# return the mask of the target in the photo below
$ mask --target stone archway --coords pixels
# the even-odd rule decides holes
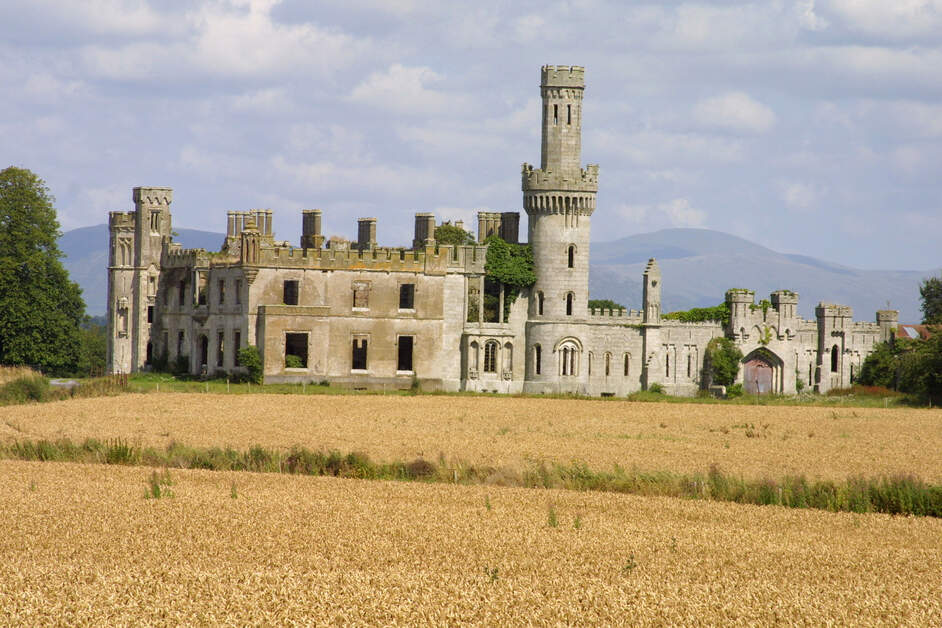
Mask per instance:
[[[758,348],[743,358],[743,388],[749,394],[760,394],[781,393],[783,389],[782,377],[783,371],[783,360],[766,348]]]

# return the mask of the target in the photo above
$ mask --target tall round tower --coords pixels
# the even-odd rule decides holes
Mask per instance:
[[[541,68],[542,123],[541,168],[523,163],[522,174],[523,205],[528,217],[528,241],[532,248],[537,281],[530,289],[527,327],[528,369],[526,389],[533,391],[561,391],[584,392],[587,380],[588,361],[585,351],[584,324],[587,320],[589,261],[590,218],[595,208],[598,185],[598,165],[581,166],[581,133],[584,68],[577,66],[548,66]]]
[[[598,185],[598,165],[590,165],[583,169],[581,165],[581,133],[584,68],[577,66],[547,66],[541,68],[542,122],[541,168],[537,169],[527,163],[522,166],[523,205],[529,219],[528,240],[532,247],[538,282],[531,288],[530,317],[542,317],[548,320],[584,320],[587,314],[588,290],[590,218],[595,208]]]

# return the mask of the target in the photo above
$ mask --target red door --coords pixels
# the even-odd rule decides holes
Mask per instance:
[[[744,370],[744,389],[750,394],[766,394],[772,392],[772,379],[773,371],[771,366],[764,361],[758,358],[753,358],[745,363]]]

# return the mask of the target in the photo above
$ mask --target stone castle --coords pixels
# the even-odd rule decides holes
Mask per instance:
[[[624,395],[658,385],[669,394],[692,395],[704,386],[704,356],[709,340],[723,335],[735,342],[745,356],[738,376],[748,392],[790,393],[805,387],[821,391],[848,386],[875,344],[892,336],[898,317],[894,310],[878,311],[875,323],[855,322],[850,307],[820,302],[811,321],[797,316],[798,294],[783,289],[757,304],[752,290],[728,290],[729,321],[687,323],[663,318],[661,310],[661,275],[653,258],[643,274],[643,302],[639,310],[589,310],[590,220],[596,208],[599,166],[581,166],[581,141],[584,68],[576,66],[544,66],[541,71],[542,139],[540,166],[522,165],[523,207],[528,217],[527,241],[532,249],[536,282],[513,300],[485,275],[486,237],[495,233],[510,243],[518,242],[519,212],[480,212],[476,245],[438,244],[434,214],[415,215],[415,236],[412,248],[386,248],[376,244],[376,218],[360,218],[357,241],[324,240],[321,210],[303,210],[300,246],[274,240],[271,211],[229,212],[226,236],[220,251],[185,250],[171,239],[171,188],[133,188],[134,211],[110,213],[109,320],[108,370],[127,373],[144,369],[159,356],[187,363],[191,374],[239,371],[238,350],[250,344],[259,347],[265,383],[326,381],[354,388],[407,388],[416,381],[426,390]]]

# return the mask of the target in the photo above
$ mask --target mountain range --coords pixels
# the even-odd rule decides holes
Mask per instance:
[[[632,309],[641,309],[641,275],[649,258],[657,258],[662,274],[662,312],[716,305],[723,301],[726,289],[747,288],[755,290],[757,302],[776,289],[787,289],[800,293],[799,314],[812,319],[815,305],[821,301],[853,306],[856,320],[874,320],[876,309],[899,309],[901,322],[921,321],[918,290],[920,281],[939,271],[870,270],[856,269],[808,256],[780,253],[744,239],[714,230],[685,228],[664,230],[635,235],[613,241],[592,243],[589,286],[591,298],[611,299]],[[109,233],[107,224],[70,230],[60,237],[59,245],[66,257],[63,262],[73,280],[81,286],[89,314],[100,315],[106,312]],[[186,248],[219,249],[224,239],[223,233],[177,228],[177,240]]]

